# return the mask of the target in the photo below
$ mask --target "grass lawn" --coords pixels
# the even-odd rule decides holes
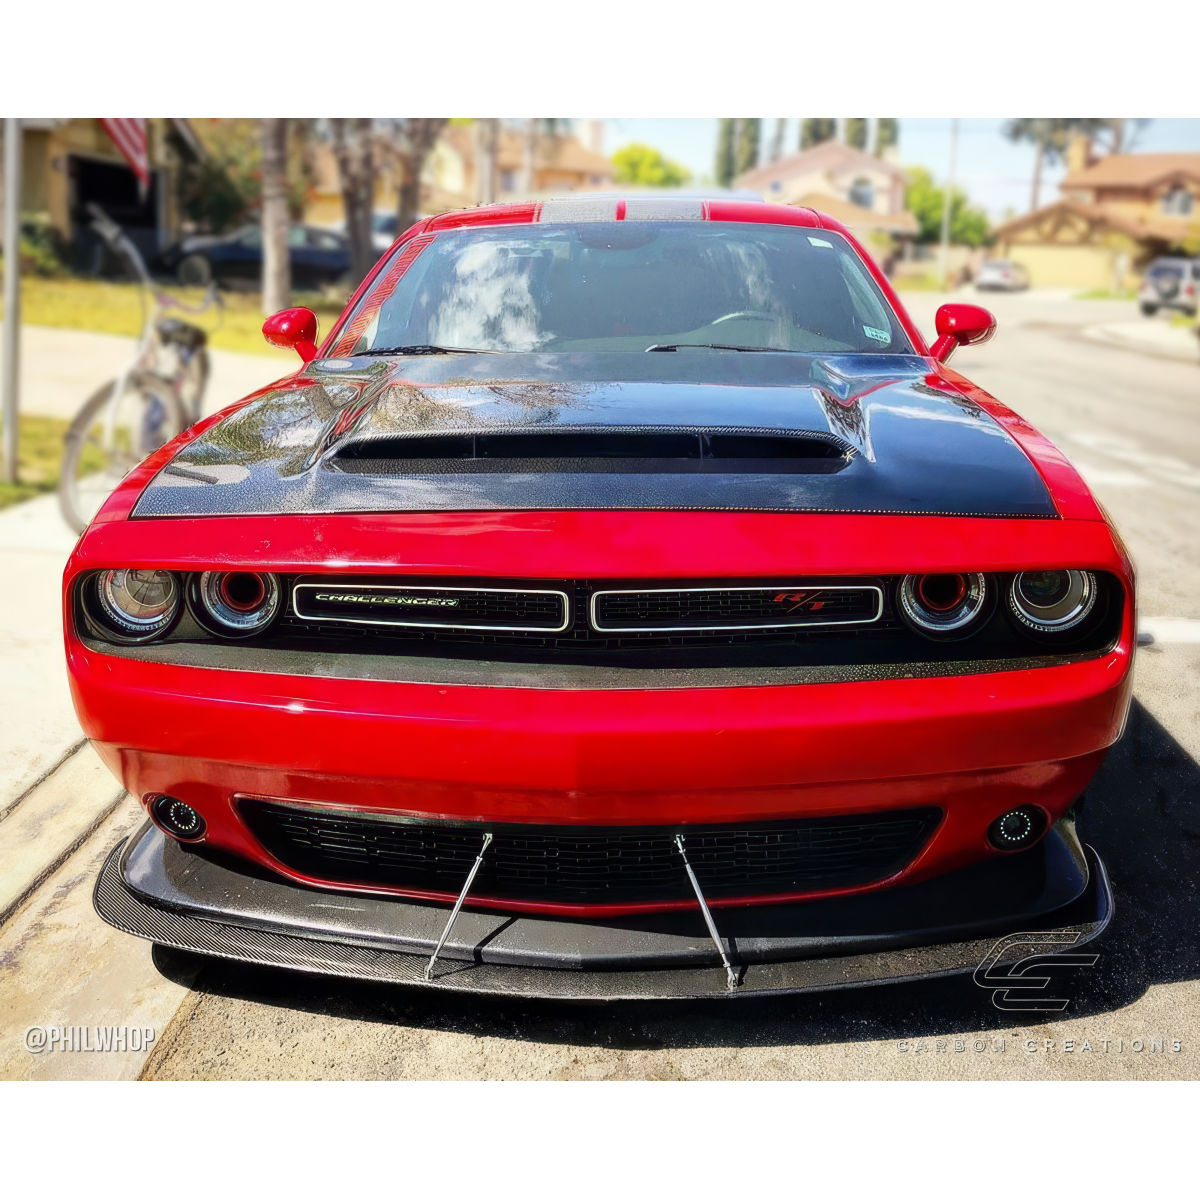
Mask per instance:
[[[49,279],[31,277],[22,280],[22,320],[25,324],[92,331],[135,337],[141,333],[145,317],[142,294],[137,284],[73,278]],[[223,308],[215,308],[197,316],[173,310],[171,314],[202,327],[209,333],[209,345],[218,349],[278,357],[282,361],[294,362],[294,352],[268,346],[260,332],[264,318],[258,293],[222,292]],[[311,308],[317,313],[322,334],[330,328],[343,307],[319,293],[295,293],[292,302]],[[203,298],[202,290],[171,287],[162,289],[185,304],[198,304]]]
[[[63,439],[69,424],[68,420],[41,416],[23,415],[20,419],[18,454],[20,482],[16,485],[0,484],[0,509],[43,493],[53,491],[57,486],[63,447]]]

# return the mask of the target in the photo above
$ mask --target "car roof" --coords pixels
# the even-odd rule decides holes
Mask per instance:
[[[759,200],[650,195],[645,193],[634,193],[627,196],[616,194],[566,196],[535,203],[499,204],[443,213],[429,219],[424,229],[431,233],[451,229],[533,223],[555,224],[661,220],[666,221],[693,220],[775,224],[824,229],[849,235],[847,228],[834,218],[813,209]]]

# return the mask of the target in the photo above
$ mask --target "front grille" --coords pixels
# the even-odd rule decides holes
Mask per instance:
[[[695,630],[763,629],[844,624],[865,624],[877,620],[883,612],[883,591],[879,586],[843,587],[798,586],[793,584],[754,588],[596,591],[592,598],[591,626],[600,632],[685,632]]]
[[[238,807],[251,831],[277,860],[301,874],[334,883],[385,886],[404,892],[458,893],[480,848],[485,830],[495,835],[471,892],[476,899],[583,904],[646,903],[688,900],[693,894],[672,838],[683,832],[688,856],[706,897],[721,898],[820,891],[864,885],[890,877],[910,862],[931,835],[942,814],[937,808],[759,824],[683,827],[555,827],[519,825],[471,826],[419,823],[400,819],[294,806],[265,800],[243,799]]]
[[[293,590],[293,610],[298,618],[310,621],[468,630],[550,633],[565,631],[568,623],[568,598],[564,592],[551,590],[381,584],[364,584],[337,581],[299,582]]]

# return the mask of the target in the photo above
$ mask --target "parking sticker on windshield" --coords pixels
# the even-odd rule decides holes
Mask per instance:
[[[890,344],[892,339],[891,335],[888,331],[865,325],[862,327],[865,335],[884,344]]]
[[[808,240],[812,246],[823,248],[834,248],[832,243],[822,239],[810,236],[809,235]]]

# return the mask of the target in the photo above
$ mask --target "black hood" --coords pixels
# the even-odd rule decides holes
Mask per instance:
[[[281,387],[236,411],[185,448],[149,485],[134,510],[137,517],[244,514],[544,509],[683,509],[1054,517],[1055,509],[1037,471],[999,424],[977,406],[929,374],[926,359],[893,355],[827,357],[694,351],[643,355],[459,355],[398,359],[362,358],[319,361]]]

